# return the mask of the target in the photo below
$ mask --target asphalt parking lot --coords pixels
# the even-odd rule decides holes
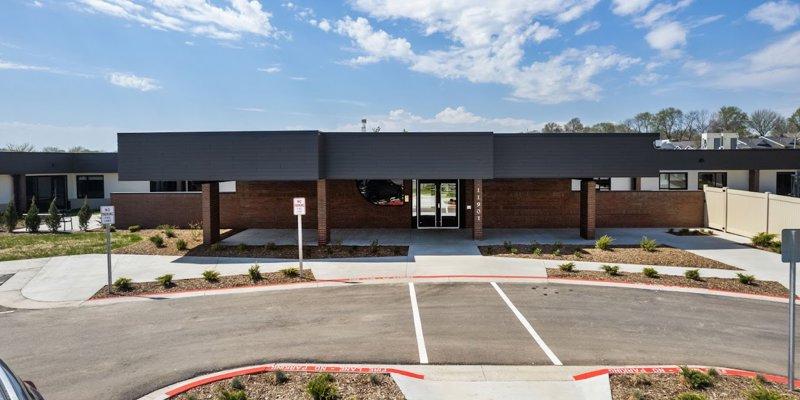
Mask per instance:
[[[783,373],[786,338],[786,305],[705,295],[550,284],[428,283],[413,285],[420,319],[415,323],[409,284],[354,285],[350,287],[307,289],[129,303],[93,307],[0,313],[0,337],[5,338],[0,354],[23,378],[33,380],[50,399],[132,399],[174,382],[202,373],[244,365],[274,362],[417,364],[425,353],[430,364],[482,364],[553,365],[555,359],[565,365],[705,364]]]

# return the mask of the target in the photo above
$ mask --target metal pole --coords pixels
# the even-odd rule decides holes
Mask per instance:
[[[298,215],[298,240],[299,262],[299,270],[301,279],[303,275],[303,250],[302,227],[302,215]]]
[[[790,262],[790,294],[789,305],[790,309],[789,322],[789,354],[788,367],[789,389],[790,391],[794,391],[795,387],[795,374],[794,370],[795,364],[795,308],[796,286],[796,246],[793,244],[797,243],[795,235],[795,231],[792,231],[792,252]]]
[[[111,255],[111,241],[110,224],[106,224],[107,252],[107,259],[108,281],[108,291],[110,295],[112,291],[112,278]]]

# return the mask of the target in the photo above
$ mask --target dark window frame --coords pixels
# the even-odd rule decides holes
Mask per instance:
[[[688,190],[688,172],[664,172],[659,174],[659,190]],[[672,176],[680,176],[681,174],[683,177],[683,182],[685,183],[683,187],[673,187],[673,181]],[[664,186],[662,181],[665,174],[667,178],[667,184],[668,185]]]
[[[77,198],[82,199],[87,197],[91,199],[101,199],[105,198],[105,194],[104,175],[76,175],[76,188]],[[88,189],[84,187],[90,182],[99,182],[99,188]],[[99,189],[99,195],[97,194]],[[100,178],[99,180],[95,178]]]
[[[727,172],[698,172],[698,190],[703,190],[704,183],[711,187],[721,188],[723,187],[727,187]],[[701,178],[703,175],[711,176],[711,180]]]
[[[178,181],[150,181],[150,192],[179,192]]]

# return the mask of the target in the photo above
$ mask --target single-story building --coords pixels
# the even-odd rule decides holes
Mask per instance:
[[[292,197],[305,197],[308,205],[306,226],[317,228],[320,245],[329,242],[331,228],[362,228],[471,229],[476,240],[482,237],[484,228],[580,228],[581,237],[594,238],[595,227],[642,227],[703,226],[704,214],[702,184],[739,186],[759,191],[771,175],[800,169],[800,153],[790,149],[734,151],[706,150],[675,151],[655,149],[656,134],[496,134],[491,132],[333,133],[314,131],[268,131],[256,132],[118,133],[118,172],[120,181],[159,182],[189,181],[202,192],[111,193],[111,203],[116,206],[118,226],[203,222],[205,242],[217,242],[220,228],[293,228],[297,224],[291,208]],[[235,182],[235,191],[221,193],[221,182]]]

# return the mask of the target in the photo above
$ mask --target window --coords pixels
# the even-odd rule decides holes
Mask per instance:
[[[101,175],[79,175],[76,177],[77,199],[82,199],[86,197],[94,199],[105,198],[104,189],[104,177]]]
[[[600,191],[610,191],[611,189],[611,179],[609,178],[595,178],[594,180],[596,184],[596,189]]]
[[[150,181],[150,192],[178,192],[178,181]]]
[[[685,190],[688,188],[688,184],[687,173],[661,173],[659,181],[659,188],[662,190]]]
[[[794,177],[794,173],[790,172],[778,172],[776,175],[776,195],[791,195],[792,191],[792,181]]]
[[[356,180],[357,188],[363,197],[368,201],[376,205],[389,206],[400,206],[404,205],[403,190],[402,180],[397,182],[390,180]]]
[[[704,185],[707,185],[711,187],[721,188],[727,186],[727,172],[699,172],[698,175],[698,190],[702,190]]]

